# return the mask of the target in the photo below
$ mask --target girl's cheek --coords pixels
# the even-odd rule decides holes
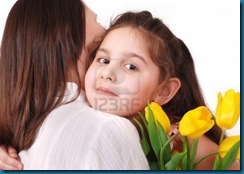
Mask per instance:
[[[94,78],[92,74],[93,74],[92,71],[93,70],[89,68],[86,74],[85,83],[86,87],[88,87],[92,85],[92,81],[94,81]]]
[[[124,87],[127,87],[132,94],[137,94],[140,90],[140,85],[139,80],[141,79],[137,78],[130,78],[132,79],[128,79],[124,85],[126,86]]]

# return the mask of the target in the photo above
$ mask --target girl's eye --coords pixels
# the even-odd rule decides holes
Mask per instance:
[[[126,67],[126,68],[130,70],[135,71],[139,69],[134,65],[132,64],[128,64],[124,66]]]
[[[99,62],[103,64],[109,64],[111,62],[106,58],[99,58],[98,61]]]

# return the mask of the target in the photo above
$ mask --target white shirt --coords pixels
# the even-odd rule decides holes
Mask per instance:
[[[124,118],[110,114],[100,112],[90,108],[86,102],[84,91],[82,91],[80,96],[74,101],[68,104],[63,105],[52,111],[45,120],[38,132],[34,142],[28,150],[24,150],[19,153],[20,158],[25,170],[106,170],[148,170],[149,168],[148,163],[141,147],[138,132],[132,123],[128,120]],[[66,101],[70,100],[77,94],[77,86],[73,83],[68,83],[66,93]]]

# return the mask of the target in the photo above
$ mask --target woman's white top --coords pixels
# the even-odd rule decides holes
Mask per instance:
[[[25,170],[107,170],[145,170],[149,169],[147,160],[142,150],[138,133],[133,124],[128,119],[98,111],[89,107],[85,99],[84,91],[82,91],[80,96],[74,101],[68,104],[65,104],[52,111],[45,120],[38,132],[34,142],[28,150],[24,150],[19,153],[20,158]],[[77,86],[73,83],[68,83],[67,86],[65,101],[70,101],[77,93]]]

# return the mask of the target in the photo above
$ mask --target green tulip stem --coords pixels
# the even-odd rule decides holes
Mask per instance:
[[[176,133],[167,140],[163,146],[163,150],[164,150],[166,146],[180,134],[180,132],[178,132]]]
[[[219,143],[220,145],[223,139],[224,139],[225,133],[225,129],[222,129],[222,131]]]
[[[193,139],[193,141],[189,150],[189,151],[188,155],[189,153],[188,160],[188,170],[192,170],[194,169],[193,166],[194,163],[197,150],[197,146],[198,146],[199,139],[197,138],[198,139]]]
[[[171,140],[172,142],[180,133],[181,132],[177,132],[177,133],[170,137],[164,144],[160,152],[160,162],[161,160],[160,164],[160,168],[161,170],[165,168],[164,164],[165,162],[163,160],[164,151],[166,147],[170,142],[171,144]]]
[[[202,161],[208,157],[214,155],[218,154],[218,152],[213,152],[211,153],[210,153],[203,157],[198,160],[194,165],[194,170],[196,166]]]
[[[216,170],[220,164],[219,158],[219,154],[220,153],[216,152],[212,154],[217,154],[215,158],[213,169],[214,170]],[[220,137],[219,144],[220,145],[224,138],[225,134],[225,129],[222,129],[222,132]]]

